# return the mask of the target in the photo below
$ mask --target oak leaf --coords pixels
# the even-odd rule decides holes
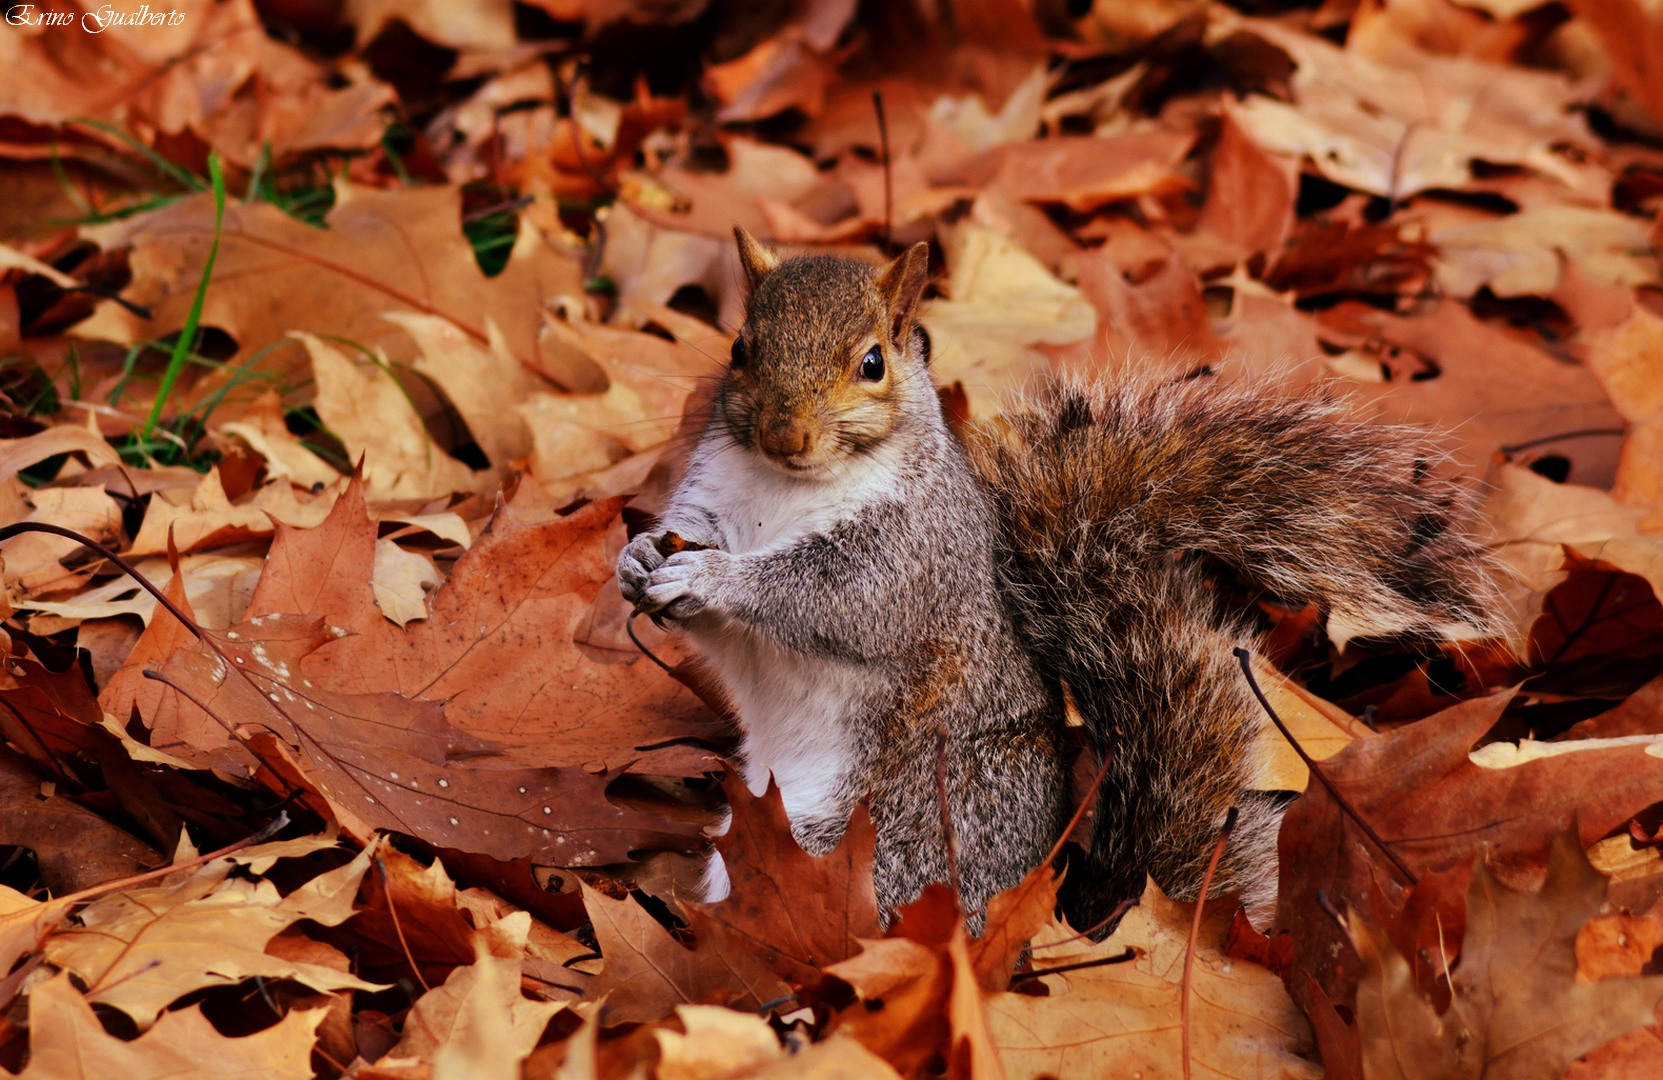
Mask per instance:
[[[988,994],[987,1010],[994,1043],[1013,1077],[1052,1076],[1067,1080],[1113,1075],[1175,1076],[1181,1074],[1181,983],[1194,906],[1168,900],[1151,881],[1141,900],[1101,944],[1083,939],[1064,923],[1055,920],[1034,940],[1034,966],[1039,969],[1114,957],[1131,948],[1137,956],[1130,961],[1040,977],[1050,996],[1009,993]],[[1191,1036],[1196,1074],[1249,1078],[1318,1077],[1323,1071],[1302,1055],[1311,1049],[1310,1031],[1277,976],[1254,964],[1228,959],[1220,949],[1236,905],[1229,901],[1209,905],[1197,944],[1191,996]]]
[[[518,1078],[520,1064],[536,1045],[551,1017],[563,1007],[560,1003],[527,999],[521,992],[521,960],[482,954],[471,965],[455,967],[445,982],[417,998],[400,1043],[390,1053],[397,1058],[413,1057],[433,1064],[435,1077],[443,1075]]]
[[[443,703],[391,693],[343,693],[316,686],[302,674],[306,657],[342,634],[315,616],[267,615],[211,637],[213,649],[198,646],[177,651],[160,669],[167,685],[238,739],[237,754],[260,762],[289,784],[316,793],[350,836],[367,843],[377,829],[396,829],[440,846],[476,851],[504,861],[528,856],[553,865],[602,865],[627,861],[632,851],[696,845],[699,826],[610,803],[604,794],[611,777],[606,769],[523,767],[498,757],[491,746],[448,723]]]
[[[58,794],[44,795],[40,776],[26,767],[13,752],[0,747],[0,845],[19,845],[34,850],[43,882],[60,895],[139,872],[164,861],[159,851],[80,805]]]
[[[324,966],[286,960],[263,951],[271,939],[302,918],[333,926],[351,916],[351,897],[369,864],[361,857],[316,877],[285,897],[266,879],[228,876],[237,860],[219,859],[163,881],[101,897],[78,912],[74,925],[63,927],[47,938],[44,951],[49,962],[75,973],[88,984],[87,997],[127,1012],[142,1030],[150,1027],[159,1013],[180,996],[205,987],[231,985],[246,978],[293,979],[323,992],[344,988],[376,990],[378,985]]]
[[[432,594],[429,619],[402,629],[384,620],[365,572],[373,564],[376,527],[365,512],[362,489],[354,483],[342,497],[323,526],[308,531],[280,527],[248,614],[250,619],[271,613],[316,614],[351,632],[308,655],[296,673],[322,687],[357,694],[390,692],[440,702],[451,725],[500,744],[510,759],[524,764],[622,769],[637,761],[636,772],[708,768],[709,756],[676,746],[654,751],[658,743],[721,743],[732,735],[690,692],[639,655],[623,663],[597,663],[572,639],[599,590],[614,589],[607,537],[623,500],[592,503],[564,517],[520,512],[513,504],[499,506],[486,529],[454,566],[446,583]]]
[[[875,832],[865,807],[857,808],[837,847],[823,856],[808,855],[793,838],[778,787],[772,780],[761,798],[750,793],[736,768],[727,769],[723,784],[733,816],[727,832],[716,840],[716,852],[725,865],[730,884],[729,895],[715,903],[682,902],[701,949],[714,949],[726,954],[754,953],[780,978],[796,986],[810,982],[828,965],[846,959],[859,951],[859,939],[879,936],[880,924],[872,872]]]
[[[1550,757],[1528,752],[1531,742],[1518,749],[1496,743],[1475,756],[1470,747],[1497,722],[1513,695],[1511,690],[1461,703],[1414,724],[1354,742],[1323,763],[1326,774],[1399,859],[1417,874],[1466,863],[1482,845],[1493,851],[1489,864],[1504,881],[1526,882],[1539,872],[1555,835],[1574,819],[1585,843],[1597,841],[1644,807],[1663,799],[1663,760],[1648,756],[1644,746],[1603,741]],[[1395,919],[1405,903],[1404,887],[1376,848],[1339,809],[1322,785],[1312,785],[1288,810],[1280,838],[1281,886],[1277,923],[1293,931],[1295,967],[1313,974],[1335,1005],[1350,1005],[1358,971],[1355,955],[1315,898],[1320,889],[1338,906],[1374,910],[1377,923]]]
[[[1630,1029],[1652,1022],[1654,1008],[1663,998],[1663,977],[1609,979],[1594,983],[1577,982],[1575,940],[1580,928],[1599,911],[1605,899],[1606,881],[1590,864],[1574,831],[1557,835],[1551,850],[1545,883],[1537,893],[1507,889],[1479,856],[1468,895],[1467,928],[1449,1010],[1440,1017],[1418,990],[1401,955],[1372,927],[1354,915],[1351,928],[1365,967],[1356,996],[1365,1075],[1382,1080],[1508,1080],[1561,1075],[1572,1060]]]
[[[315,1033],[327,1013],[322,1009],[291,1011],[276,1024],[246,1037],[230,1038],[220,1034],[198,1007],[168,1013],[135,1040],[127,1041],[108,1035],[88,1002],[72,986],[67,972],[35,986],[29,995],[30,1061],[20,1076],[28,1080],[210,1080],[231,1077],[266,1080],[307,1080],[314,1075],[310,1062]]]
[[[712,1002],[753,1009],[786,996],[789,989],[768,967],[763,958],[740,949],[730,953],[700,944],[692,948],[677,942],[653,916],[632,899],[614,900],[583,884],[583,897],[605,965],[589,989],[590,998],[604,997],[607,1022],[654,1021],[667,1016],[676,1005]]]

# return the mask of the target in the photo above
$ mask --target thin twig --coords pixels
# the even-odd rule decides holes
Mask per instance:
[[[1503,445],[1499,449],[1502,454],[1509,457],[1520,451],[1555,442],[1582,438],[1606,436],[1623,436],[1627,432],[1622,428],[1595,428],[1593,429],[1582,429],[1541,437],[1517,444]]]
[[[1110,914],[1087,930],[1081,931],[1067,938],[1056,941],[1043,943],[1031,946],[1030,951],[1033,952],[1042,949],[1059,947],[1080,940],[1087,939],[1106,927],[1116,922],[1132,909],[1140,904],[1139,898],[1129,898],[1118,903]]]
[[[667,673],[674,676],[674,668],[659,658],[641,642],[633,629],[633,620],[640,615],[641,611],[633,611],[626,621],[626,631],[630,639],[641,653]]]
[[[1228,811],[1201,883],[1187,945],[1182,981],[1181,1002],[1182,1071],[1185,1080],[1191,1080],[1191,1018],[1190,1007],[1193,965],[1207,896],[1219,862],[1238,819],[1238,807],[1232,806]]]
[[[1014,973],[1010,980],[1013,984],[1019,981],[1075,970],[1124,963],[1137,959],[1137,950],[1128,946],[1121,954],[1047,968]]]
[[[937,789],[950,885],[956,897],[962,902],[962,892],[956,850],[956,843],[952,827],[948,797],[946,752],[947,736],[945,731],[938,731],[936,738],[936,769]]]
[[[1326,775],[1316,762],[1295,738],[1269,702],[1251,671],[1249,651],[1238,647],[1233,650],[1251,690],[1271,720],[1308,769],[1312,777],[1316,778],[1343,812],[1354,822],[1388,859],[1410,885],[1418,885],[1418,878],[1391,849]]]
[[[886,251],[893,248],[893,204],[892,171],[890,144],[883,98],[881,91],[874,88],[872,95],[879,135],[884,184],[884,243]]]
[[[375,863],[397,937],[416,979],[425,992],[430,992],[431,988],[423,976],[414,959],[405,937],[392,895],[390,880],[383,858],[377,857]]]

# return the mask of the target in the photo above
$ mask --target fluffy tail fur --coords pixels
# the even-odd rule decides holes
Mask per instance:
[[[1463,529],[1471,499],[1462,486],[1430,471],[1441,455],[1418,429],[1364,423],[1332,398],[1227,387],[1202,379],[1115,387],[1055,386],[1010,415],[1005,429],[973,432],[967,445],[999,520],[998,568],[1020,632],[1048,675],[1067,683],[1100,753],[1113,755],[1095,813],[1094,841],[1083,865],[1070,868],[1063,904],[1075,926],[1093,926],[1124,899],[1141,894],[1146,872],[1176,898],[1193,898],[1228,806],[1240,806],[1241,818],[1222,865],[1218,890],[1239,889],[1250,909],[1264,913],[1275,896],[1279,799],[1249,790],[1261,714],[1230,652],[1235,644],[1252,645],[1249,619],[1223,602],[1207,576],[1209,559],[1229,567],[1240,580],[1285,603],[1319,605],[1332,630],[1429,637],[1490,632],[1492,587],[1486,556]]]

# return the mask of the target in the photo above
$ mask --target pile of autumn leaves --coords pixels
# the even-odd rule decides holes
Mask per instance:
[[[0,152],[27,158],[51,132],[87,161],[121,148],[67,122],[106,109],[85,69],[146,86],[114,118],[165,146],[187,135],[252,171],[262,131],[279,156],[358,149],[321,230],[254,199],[228,207],[202,319],[304,400],[360,472],[347,477],[301,443],[277,394],[234,393],[213,420],[222,465],[209,472],[124,465],[110,443],[133,425],[133,404],[107,405],[127,344],[181,326],[215,231],[205,193],[4,254],[6,296],[62,290],[0,338],[61,381],[55,427],[10,412],[0,450],[0,520],[60,524],[113,545],[179,609],[176,619],[123,570],[55,537],[17,536],[3,547],[10,614],[0,692],[0,844],[29,848],[48,891],[0,890],[0,1067],[32,1077],[264,1075],[382,1078],[894,1076],[1611,1077],[1663,1073],[1662,947],[1663,657],[1663,328],[1652,226],[1663,156],[1642,141],[1602,142],[1574,110],[1658,101],[1643,53],[1607,44],[1609,79],[1577,79],[1499,62],[1541,32],[1537,21],[1430,0],[1359,6],[1341,49],[1298,20],[1248,19],[1221,5],[1118,4],[1159,30],[1116,78],[1051,86],[1053,50],[1091,69],[1109,5],[1051,44],[1017,5],[954,0],[953,19],[912,67],[873,73],[834,48],[855,6],[830,31],[806,9],[706,76],[727,122],[801,110],[800,149],[722,130],[723,170],[694,167],[685,102],[647,93],[615,102],[515,40],[509,4],[403,6],[403,20],[488,79],[427,128],[444,150],[431,184],[405,185],[382,151],[375,111],[395,94],[356,65],[344,82],[264,33],[254,4],[225,2],[146,54],[104,39],[5,38],[25,78],[0,109],[30,125]],[[1256,787],[1298,793],[1282,835],[1281,905],[1266,937],[1222,897],[1198,913],[1153,887],[1100,944],[1056,920],[1049,868],[994,901],[975,939],[941,885],[881,925],[863,812],[831,855],[809,858],[792,841],[778,800],[727,783],[729,899],[687,901],[720,802],[710,784],[733,733],[682,644],[642,622],[634,630],[673,675],[640,656],[610,573],[615,552],[672,487],[706,380],[727,351],[740,300],[727,231],[736,220],[776,244],[826,245],[933,236],[946,264],[923,314],[956,418],[983,419],[1032,375],[1137,357],[1175,376],[1208,363],[1228,377],[1310,357],[1289,381],[1321,380],[1381,415],[1453,428],[1452,461],[1486,486],[1485,526],[1506,566],[1510,639],[1394,652],[1353,628],[1278,609],[1255,677],[1324,774],[1319,782],[1267,724]],[[527,193],[505,269],[487,278],[460,230],[463,181],[483,177]],[[479,456],[445,454],[423,385],[466,427]],[[1617,3],[1584,11],[1583,38],[1622,41]],[[872,89],[889,102],[892,169],[876,165]],[[82,304],[96,263],[136,308]],[[586,238],[567,231],[572,200],[613,199]],[[392,4],[351,9],[363,37],[381,33]],[[1222,82],[1186,87],[1177,62],[1209,65]],[[185,407],[225,386],[216,373],[182,388]],[[1302,188],[1335,195],[1327,210],[1300,213]],[[1293,677],[1328,677],[1326,701]]]

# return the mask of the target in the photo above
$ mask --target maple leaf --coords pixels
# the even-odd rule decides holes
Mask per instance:
[[[233,1039],[220,1034],[198,1006],[167,1014],[135,1040],[127,1041],[108,1035],[88,1002],[74,989],[66,972],[35,986],[29,995],[30,1062],[20,1075],[25,1080],[194,1080],[245,1077],[249,1080],[307,1080],[314,1075],[310,1061],[316,1030],[327,1014],[322,1009],[291,1011],[276,1024],[249,1036]]]
[[[823,968],[859,952],[858,939],[878,937],[881,931],[872,874],[875,833],[865,806],[858,807],[836,848],[822,856],[810,856],[794,840],[778,786],[771,780],[763,797],[752,796],[737,768],[728,767],[722,784],[733,816],[727,832],[716,840],[716,850],[726,866],[731,891],[716,903],[681,902],[699,946],[730,955],[752,953],[785,982],[798,986],[816,979]]]
[[[596,663],[572,640],[578,624],[601,589],[614,587],[605,537],[623,502],[611,499],[541,520],[503,504],[433,597],[428,620],[402,629],[386,621],[376,606],[366,570],[373,562],[376,527],[365,512],[361,487],[355,484],[344,493],[324,525],[310,531],[280,528],[247,615],[251,619],[272,613],[317,614],[352,633],[308,656],[298,671],[320,686],[353,693],[392,692],[444,702],[445,717],[458,728],[491,740],[524,764],[618,768],[635,759],[637,772],[706,766],[707,757],[673,749],[652,752],[653,745],[680,740],[720,742],[732,736],[690,692],[640,656],[627,663]]]
[[[1663,796],[1663,761],[1647,756],[1645,746],[1597,743],[1552,756],[1534,756],[1496,743],[1475,762],[1469,749],[1499,718],[1514,694],[1511,690],[1456,705],[1418,723],[1354,742],[1323,763],[1327,776],[1400,859],[1416,874],[1464,864],[1481,845],[1490,847],[1490,865],[1507,880],[1527,880],[1541,865],[1556,834],[1573,819],[1585,844],[1596,841]],[[1349,1005],[1359,970],[1356,957],[1315,897],[1322,890],[1337,905],[1376,912],[1377,922],[1395,921],[1406,902],[1405,885],[1381,862],[1383,856],[1339,809],[1322,785],[1313,785],[1288,809],[1279,843],[1282,879],[1277,923],[1293,932],[1295,968],[1313,973],[1335,1005]],[[1304,998],[1304,988],[1295,981],[1295,994]]]
[[[827,1031],[849,1034],[905,1075],[912,1075],[938,1053],[947,1061],[950,1076],[1002,1079],[1005,1073],[983,1002],[983,993],[955,897],[945,885],[932,884],[911,904],[900,907],[886,939],[864,942],[860,954],[826,968],[826,974],[854,989],[857,999],[834,1012]]]
[[[1352,929],[1364,967],[1357,994],[1357,1013],[1365,1072],[1371,1079],[1434,1080],[1530,1078],[1561,1075],[1572,1060],[1627,1030],[1652,1022],[1654,1008],[1663,998],[1663,977],[1609,979],[1593,983],[1577,982],[1575,942],[1579,929],[1602,908],[1606,879],[1591,866],[1574,831],[1558,834],[1550,852],[1546,881],[1538,893],[1516,891],[1503,886],[1480,855],[1475,866],[1467,906],[1467,933],[1454,979],[1451,1009],[1441,1017],[1420,993],[1402,956],[1360,917],[1353,916]]]
[[[611,775],[578,767],[532,769],[493,759],[489,745],[448,724],[443,703],[388,693],[348,694],[322,689],[300,675],[305,657],[340,634],[316,616],[267,615],[212,637],[216,648],[187,648],[173,655],[162,668],[163,679],[246,745],[246,752],[289,782],[318,794],[349,834],[366,843],[377,829],[396,829],[440,846],[469,849],[502,860],[528,857],[553,865],[602,865],[627,861],[634,850],[696,846],[699,826],[612,804],[604,795]]]

